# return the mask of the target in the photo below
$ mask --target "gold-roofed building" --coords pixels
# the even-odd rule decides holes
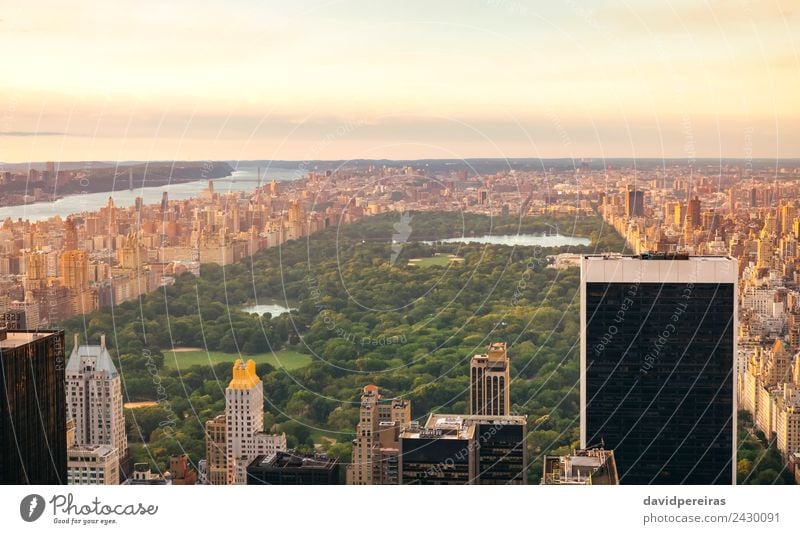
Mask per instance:
[[[228,387],[229,389],[244,390],[248,390],[259,384],[261,381],[256,372],[256,365],[254,360],[250,359],[245,363],[242,359],[238,359],[233,363],[232,375],[232,379]]]

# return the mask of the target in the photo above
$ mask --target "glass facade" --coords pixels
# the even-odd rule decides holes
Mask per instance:
[[[0,484],[67,484],[66,431],[64,332],[60,331],[41,331],[36,332],[8,332],[8,338],[0,343],[0,386],[2,393],[0,409],[0,451]]]
[[[621,484],[733,484],[734,408],[735,287],[729,283],[620,283],[590,282],[585,284],[586,355],[585,366],[585,438],[587,446],[601,445],[614,451]]]

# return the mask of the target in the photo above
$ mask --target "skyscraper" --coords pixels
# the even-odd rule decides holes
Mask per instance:
[[[625,193],[625,213],[627,218],[644,216],[644,192],[640,190],[636,190],[635,188],[628,187]]]
[[[81,345],[78,334],[75,334],[73,348],[66,366],[66,398],[68,414],[75,422],[75,443],[68,446],[86,447],[98,445],[107,445],[115,449],[114,453],[119,459],[125,472],[128,448],[123,411],[123,402],[121,388],[121,378],[114,365],[105,344],[105,335],[100,335],[100,345]]]
[[[246,364],[241,360],[237,360],[233,367],[232,379],[225,391],[226,407],[227,459],[229,466],[235,465],[236,461],[255,456],[253,436],[256,432],[263,430],[263,388],[262,383],[255,371],[255,364],[253,360],[249,360]]]
[[[69,289],[76,291],[83,291],[89,286],[88,254],[82,250],[69,250],[62,253],[60,260],[60,272],[62,284]]]
[[[527,419],[523,416],[470,416],[447,414],[431,414],[422,429],[416,421],[400,434],[400,451],[398,468],[401,484],[443,485],[466,484],[496,485],[505,484],[518,485],[527,483],[527,453],[525,445],[525,437],[527,433]]]
[[[0,484],[65,484],[67,480],[66,414],[64,388],[64,331],[9,331],[0,328],[0,427]]]
[[[581,282],[581,448],[599,445],[614,450],[621,484],[732,484],[735,480],[735,434],[736,430],[735,369],[737,318],[736,304],[737,262],[731,257],[662,256],[645,254],[636,257],[608,256],[586,256],[582,259]]]
[[[470,415],[506,415],[510,414],[509,375],[509,362],[505,342],[497,342],[490,345],[486,354],[474,355],[470,362]]]
[[[247,466],[257,455],[265,455],[286,450],[285,434],[268,434],[264,432],[264,406],[263,383],[256,373],[256,366],[253,360],[244,361],[239,358],[233,365],[231,381],[226,389],[226,410],[225,414],[226,428],[225,435],[227,444],[226,448],[228,480],[233,480],[235,484],[246,484]]]
[[[701,226],[701,203],[698,197],[696,195],[693,199],[689,200],[688,204],[688,208],[687,219],[691,216],[691,223],[694,228]]]
[[[360,418],[356,430],[356,438],[353,442],[352,461],[347,467],[347,483],[357,485],[388,484],[398,484],[398,478],[397,462],[398,462],[400,432],[410,423],[411,417],[410,401],[400,399],[382,399],[377,386],[368,384],[363,390],[360,407]]]

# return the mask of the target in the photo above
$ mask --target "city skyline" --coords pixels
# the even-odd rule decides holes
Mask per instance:
[[[663,485],[718,486],[800,484],[800,101],[800,0],[757,1],[461,0],[386,2],[363,0],[241,0],[84,2],[67,8],[51,0],[34,0],[0,12],[0,47],[7,51],[0,99],[0,482],[82,485]],[[23,498],[20,519],[35,522],[42,494]]]
[[[797,11],[787,3],[734,5],[717,1],[702,7],[686,0],[665,5],[650,1],[627,7],[607,1],[542,5],[518,0],[489,0],[466,3],[379,5],[361,1],[269,3],[239,2],[235,11],[229,3],[131,4],[119,18],[116,7],[95,3],[64,13],[42,2],[11,7],[0,21],[0,45],[9,50],[26,50],[7,59],[8,76],[0,84],[0,161],[276,159],[313,159],[521,157],[705,157],[778,158],[797,157],[799,109],[793,89],[800,80]]]

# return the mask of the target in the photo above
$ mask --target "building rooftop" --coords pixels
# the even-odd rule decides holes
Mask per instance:
[[[461,420],[465,425],[476,424],[496,424],[500,425],[513,424],[521,425],[527,423],[527,416],[522,416],[508,415],[504,416],[496,415],[473,415],[451,414],[431,414],[425,427],[434,427],[441,421]]]
[[[406,429],[401,433],[401,437],[405,439],[473,439],[475,432],[475,425],[468,422],[464,417],[459,415],[439,416],[432,414],[429,418],[425,426],[421,427],[413,421],[410,427]]]
[[[232,375],[232,379],[228,386],[228,389],[239,389],[248,390],[259,384],[261,381],[256,372],[256,363],[251,359],[245,363],[242,359],[238,359],[233,363]]]
[[[734,259],[730,256],[708,255],[690,255],[678,253],[646,253],[634,255],[624,255],[617,253],[606,253],[604,254],[587,254],[583,255],[584,259],[597,261],[608,260],[649,261],[656,260],[664,260],[668,261],[673,260],[680,261],[691,260],[695,260],[719,262],[726,262]]]
[[[82,456],[93,456],[99,458],[105,458],[116,454],[117,449],[108,445],[88,445],[82,445],[68,448],[68,459],[80,461],[77,457]]]
[[[614,485],[619,484],[618,475],[613,451],[602,449],[585,449],[576,451],[570,456],[545,456],[542,484],[548,485],[552,484],[559,485]]]
[[[338,462],[338,458],[333,458],[323,455],[307,456],[299,455],[291,452],[280,451],[269,455],[259,455],[250,463],[250,467],[268,468],[280,470],[287,469],[305,469],[329,470],[335,466]]]
[[[16,348],[22,346],[35,340],[42,339],[58,333],[60,330],[12,330],[0,329],[0,349]]]
[[[111,376],[115,376],[118,374],[111,357],[105,345],[105,335],[100,335],[100,345],[80,345],[78,334],[75,334],[73,349],[69,357],[66,368],[66,372],[80,372],[82,369],[81,360],[85,358],[92,358],[95,360],[94,365],[94,372],[104,372]]]

